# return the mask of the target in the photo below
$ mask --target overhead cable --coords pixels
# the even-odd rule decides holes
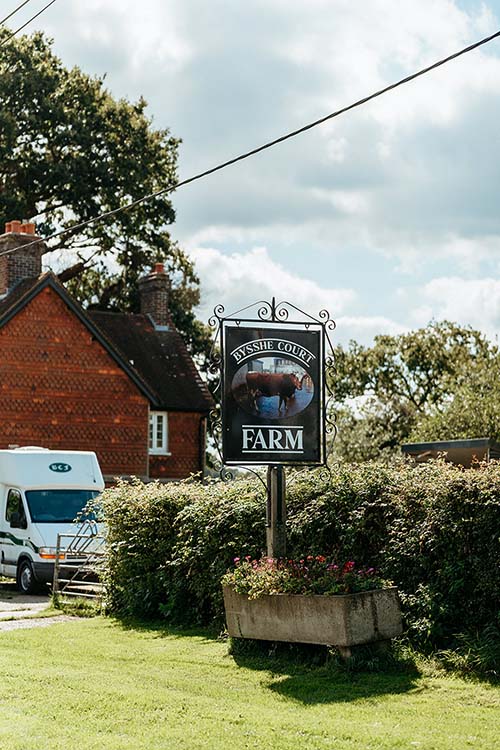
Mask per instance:
[[[58,231],[43,239],[47,241],[84,228],[90,225],[117,215],[122,212],[129,210],[143,203],[172,192],[181,187],[199,180],[236,163],[246,159],[281,143],[367,103],[389,92],[426,74],[447,63],[492,41],[500,36],[500,30],[493,34],[478,41],[428,66],[350,104],[286,134],[208,169],[183,180],[177,182],[172,185],[137,199],[117,208],[100,214],[95,217],[72,226]],[[37,243],[37,239],[32,242],[1,252],[0,256],[14,252],[22,247],[24,249]]]
[[[22,30],[34,20],[37,18],[46,10],[56,2],[56,0],[50,0],[44,7],[29,19],[22,25],[12,32],[5,38],[4,38],[0,44],[0,47],[4,45],[18,33]]]
[[[23,2],[18,6],[4,18],[0,21],[0,25],[2,25],[26,5],[30,2],[32,1],[30,0],[24,0],[24,2]]]

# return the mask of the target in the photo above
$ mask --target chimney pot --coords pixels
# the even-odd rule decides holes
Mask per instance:
[[[31,222],[24,222],[13,220],[5,224],[5,233],[0,236],[0,295],[8,294],[21,280],[28,278],[37,278],[41,272],[41,259],[46,247],[44,241],[35,236],[35,224]]]
[[[170,317],[168,307],[168,300],[170,285],[170,280],[165,272],[163,263],[156,263],[150,273],[139,280],[140,304],[141,313],[150,315],[156,326],[170,326]]]

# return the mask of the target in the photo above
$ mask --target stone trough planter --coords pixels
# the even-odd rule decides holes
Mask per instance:
[[[337,646],[344,659],[351,655],[351,647],[363,644],[387,641],[403,632],[398,592],[396,587],[351,594],[326,596],[316,595],[264,595],[251,601],[245,596],[236,593],[231,587],[225,586],[223,592],[228,632],[231,637]]]

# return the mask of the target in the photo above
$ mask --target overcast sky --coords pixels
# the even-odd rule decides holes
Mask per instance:
[[[500,40],[495,42],[336,120],[180,191],[173,198],[178,217],[173,233],[195,259],[202,284],[201,314],[205,317],[217,302],[230,311],[259,298],[284,297],[314,313],[326,306],[338,323],[338,340],[368,341],[377,333],[400,331],[445,317],[481,328],[494,337],[500,327]],[[500,1],[402,0],[158,0],[59,0],[29,28],[43,29],[55,39],[54,49],[67,65],[77,64],[89,73],[105,75],[111,93],[133,100],[144,94],[155,124],[182,138],[179,167],[181,179],[333,111],[500,28]],[[18,24],[43,2],[36,0],[15,17]],[[14,0],[0,0],[1,11],[15,5]]]

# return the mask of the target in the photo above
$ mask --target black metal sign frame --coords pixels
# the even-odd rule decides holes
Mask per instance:
[[[215,389],[218,404],[210,416],[210,432],[220,459],[220,476],[225,479],[233,478],[228,466],[256,466],[291,465],[309,467],[324,466],[327,461],[327,435],[335,437],[336,427],[330,412],[331,392],[328,375],[333,366],[333,349],[330,334],[336,327],[327,310],[321,310],[316,318],[287,301],[276,302],[274,297],[271,302],[261,300],[226,316],[223,305],[216,306],[209,324],[215,331],[211,360],[210,372],[218,377]],[[232,395],[235,396],[234,384],[228,382],[228,376],[234,377],[235,363],[228,365],[228,357],[237,350],[228,351],[227,344],[240,341],[244,347],[246,338],[254,332],[258,332],[261,341],[278,341],[275,332],[288,332],[287,343],[296,341],[294,362],[300,361],[300,351],[303,357],[302,368],[303,373],[300,389],[304,378],[308,377],[309,369],[306,363],[316,356],[303,344],[308,334],[311,341],[317,340],[317,383],[313,383],[310,414],[316,412],[317,424],[318,451],[300,451],[304,456],[295,456],[299,451],[288,451],[288,457],[277,451],[260,450],[260,456],[240,455],[232,449],[228,436],[236,410],[233,399],[229,399],[234,409],[228,414],[222,407],[222,402],[228,397],[228,388],[233,387]],[[281,448],[279,433],[281,423],[290,421],[280,417],[288,412],[286,389],[284,394],[280,392],[280,410],[283,402],[283,412],[276,412],[266,434],[275,433],[275,441]],[[249,404],[250,379],[259,376],[247,376],[245,393],[247,413]],[[262,427],[262,419],[253,419],[258,423],[255,427]],[[299,440],[296,432],[289,440]],[[269,338],[261,335],[269,330]],[[253,393],[255,409],[259,410]],[[264,348],[266,344],[252,344]],[[317,331],[317,338],[310,335]],[[289,448],[297,447],[291,442]],[[272,348],[272,343],[266,345]]]

